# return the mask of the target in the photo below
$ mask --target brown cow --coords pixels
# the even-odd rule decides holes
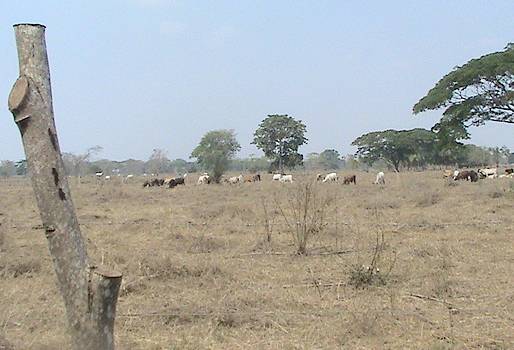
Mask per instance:
[[[253,175],[249,175],[244,177],[244,182],[247,183],[252,182],[256,182],[261,181],[261,177],[260,174],[257,174]]]
[[[354,183],[356,186],[356,175],[352,174],[354,175],[344,176],[343,180],[343,184],[349,184]]]
[[[473,182],[477,182],[479,177],[478,178],[478,173],[473,170],[469,171],[467,171],[469,170],[459,171],[458,175],[454,176],[454,179],[455,181],[460,180],[464,180]]]

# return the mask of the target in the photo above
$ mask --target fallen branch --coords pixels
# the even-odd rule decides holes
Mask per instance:
[[[432,297],[414,293],[410,293],[406,296],[422,299],[428,300],[441,303],[451,307],[455,309],[455,306],[452,304],[443,300]]]

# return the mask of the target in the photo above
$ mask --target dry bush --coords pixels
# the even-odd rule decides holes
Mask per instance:
[[[310,239],[322,232],[327,227],[326,217],[329,207],[333,203],[333,198],[326,193],[319,190],[313,183],[306,182],[304,183],[297,183],[287,194],[287,206],[282,206],[276,199],[275,201],[286,224],[289,230],[292,234],[293,240],[296,247],[296,252],[299,256],[307,254],[307,246]]]
[[[349,272],[349,284],[354,286],[356,288],[364,288],[371,286],[385,285],[387,284],[396,260],[396,254],[393,260],[387,261],[384,256],[387,246],[383,232],[377,232],[372,257],[368,265],[356,264],[352,265]]]

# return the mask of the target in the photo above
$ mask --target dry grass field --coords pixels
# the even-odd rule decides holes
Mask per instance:
[[[336,184],[313,184],[314,203],[327,200],[323,222],[316,222],[317,231],[307,243],[307,255],[298,255],[292,233],[284,218],[295,227],[291,206],[303,201],[298,197],[311,175],[297,174],[302,181],[292,184],[271,183],[270,175],[264,175],[262,183],[196,186],[192,174],[186,186],[173,189],[142,187],[142,177],[127,184],[86,179],[79,185],[71,178],[73,199],[90,254],[95,260],[120,270],[125,274],[118,305],[115,331],[117,347],[123,349],[514,349],[514,181],[505,179],[450,183],[435,172],[386,174],[387,186],[372,185],[374,173],[357,173],[357,186]],[[67,347],[64,311],[31,187],[27,180],[0,180],[0,339],[6,339],[16,349],[62,349]],[[323,207],[320,203],[308,212],[321,214]],[[372,274],[364,266],[377,266],[379,272]]]

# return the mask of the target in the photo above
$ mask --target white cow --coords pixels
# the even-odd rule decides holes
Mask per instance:
[[[110,180],[111,178],[111,176],[107,175],[105,176],[105,180]]]
[[[483,178],[489,178],[491,179],[498,178],[498,173],[497,168],[488,168],[484,169],[478,169],[478,171],[479,175]]]
[[[103,172],[96,172],[95,174],[97,178],[102,178],[103,176]]]
[[[204,174],[200,176],[197,183],[198,185],[209,184],[210,182],[210,176],[206,173],[204,173]]]
[[[293,178],[292,175],[282,175],[279,180],[280,182],[285,183],[291,183],[293,182]]]
[[[332,182],[336,182],[338,181],[338,177],[336,173],[334,172],[326,175],[322,182],[324,183],[329,181]]]
[[[228,181],[229,184],[233,184],[242,183],[243,181],[243,175],[241,174],[242,175],[231,177],[229,178]]]
[[[384,172],[381,172],[377,173],[375,182],[373,183],[376,184],[385,185],[385,176]]]
[[[281,179],[282,175],[280,174],[274,174],[272,180],[275,181],[279,181]]]

